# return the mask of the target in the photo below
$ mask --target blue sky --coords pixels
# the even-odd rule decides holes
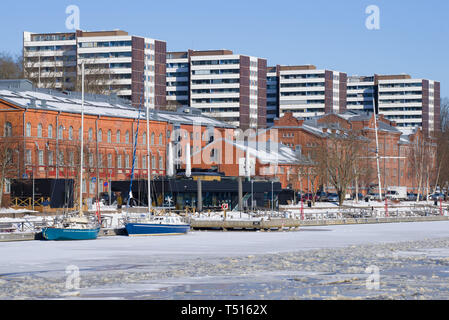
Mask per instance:
[[[224,1],[208,0],[184,0],[154,1],[150,0],[106,1],[100,0],[80,1],[70,0],[44,1],[22,1],[8,2],[8,14],[3,14],[0,20],[0,52],[21,53],[23,31],[42,32],[67,32],[65,24],[67,16],[65,10],[68,5],[77,5],[80,9],[80,27],[84,30],[98,30],[121,29],[133,34],[167,41],[168,50],[203,49],[230,49],[234,52],[267,58],[269,65],[282,64],[288,65],[301,64],[313,64],[320,68],[326,68],[346,72],[350,75],[387,74],[409,73],[416,78],[425,78],[441,81],[443,97],[449,97],[449,0],[315,0],[311,1],[293,0],[228,0]],[[380,10],[380,30],[368,30],[365,26],[366,15],[365,10],[369,5],[377,5]]]

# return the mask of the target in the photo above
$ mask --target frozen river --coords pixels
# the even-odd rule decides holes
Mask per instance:
[[[384,299],[449,299],[449,222],[410,223],[366,225],[350,225],[304,228],[294,232],[193,232],[183,236],[129,238],[125,237],[105,237],[93,241],[59,242],[36,241],[0,243],[0,299],[281,299],[344,299],[361,298]]]

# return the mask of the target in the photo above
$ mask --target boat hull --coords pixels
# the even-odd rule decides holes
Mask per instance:
[[[63,240],[92,240],[97,239],[100,228],[86,229],[75,229],[53,228],[44,228],[42,231],[43,238],[46,240],[56,240],[54,241]]]
[[[144,223],[127,223],[125,227],[127,232],[129,236],[142,236],[165,235],[179,235],[188,233],[190,229],[190,225],[186,224],[180,225],[158,224]]]

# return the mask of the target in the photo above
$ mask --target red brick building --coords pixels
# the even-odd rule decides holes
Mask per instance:
[[[136,154],[134,168],[135,179],[147,179],[147,139],[150,139],[150,162],[153,176],[166,176],[167,146],[171,140],[175,146],[180,138],[174,132],[186,133],[182,141],[190,141],[190,145],[201,148],[209,143],[206,132],[215,130],[224,134],[225,129],[232,132],[234,127],[208,117],[203,116],[196,110],[184,108],[176,112],[150,111],[149,131],[147,134],[146,111],[133,108],[117,98],[111,97],[87,95],[85,100],[84,109],[84,167],[85,175],[83,179],[85,196],[91,196],[108,189],[102,185],[108,181],[125,181],[130,179],[133,163],[133,150],[136,142]],[[8,170],[8,179],[26,179],[32,176],[36,179],[76,179],[79,175],[79,166],[81,138],[81,102],[80,95],[73,93],[69,95],[43,90],[35,91],[27,81],[12,82],[10,86],[0,90],[0,127],[3,131],[0,138],[1,144],[11,150],[14,169]]]

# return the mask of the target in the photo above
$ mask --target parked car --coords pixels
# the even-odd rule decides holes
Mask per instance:
[[[335,193],[331,193],[327,194],[327,201],[330,202],[335,202],[339,201],[338,195]]]
[[[325,201],[327,200],[327,196],[328,194],[326,192],[322,191],[321,192],[317,192],[317,200],[320,201]]]
[[[431,200],[434,201],[442,199],[443,200],[445,199],[445,195],[442,193],[435,193],[431,195]]]
[[[377,193],[370,193],[366,195],[365,198],[366,199],[371,201],[376,200],[380,200],[379,194]]]
[[[364,198],[363,194],[359,193],[358,194],[358,198],[359,200],[363,200]],[[351,199],[354,200],[356,199],[356,195],[355,193],[353,194],[352,195]]]
[[[410,201],[416,201],[417,199],[417,194],[413,193],[407,193],[407,200]],[[424,200],[424,196],[421,194],[420,193],[419,200],[419,201],[423,201]]]
[[[314,198],[312,193],[307,193],[302,196],[304,196],[303,199],[305,201],[310,201],[308,200],[312,201],[313,197]],[[319,196],[315,195],[315,201],[317,201],[318,197]]]

